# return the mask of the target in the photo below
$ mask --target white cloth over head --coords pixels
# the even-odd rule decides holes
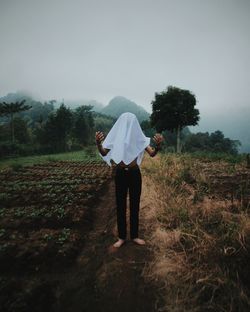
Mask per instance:
[[[145,148],[150,144],[150,138],[145,136],[136,117],[133,113],[128,112],[121,114],[109,132],[102,144],[103,148],[110,149],[110,150],[106,156],[99,155],[111,166],[111,160],[118,164],[122,161],[127,165],[137,158],[137,164],[140,165],[142,160]]]

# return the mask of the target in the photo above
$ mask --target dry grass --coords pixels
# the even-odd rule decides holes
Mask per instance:
[[[193,159],[186,155],[165,155],[154,159],[146,158],[142,167],[144,175],[143,198],[149,236],[148,240],[154,256],[153,260],[144,268],[144,276],[154,282],[159,286],[161,297],[160,311],[176,312],[193,311],[250,311],[250,224],[248,188],[244,187],[244,193],[234,192],[234,203],[230,196],[231,188],[238,187],[242,190],[242,184],[249,185],[249,177],[239,163],[232,169],[232,165],[225,162],[205,162]],[[239,178],[239,182],[234,180]]]

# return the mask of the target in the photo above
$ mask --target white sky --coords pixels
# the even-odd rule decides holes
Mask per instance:
[[[96,99],[106,105],[115,95],[122,95],[141,105],[150,112],[154,93],[164,90],[169,84],[191,90],[196,96],[201,116],[213,116],[219,114],[230,113],[250,105],[250,0],[98,0],[0,0],[0,96],[19,90],[28,90],[43,99]]]

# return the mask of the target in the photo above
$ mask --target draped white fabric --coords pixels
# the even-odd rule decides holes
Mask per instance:
[[[150,138],[145,136],[141,128],[136,116],[128,112],[121,114],[111,129],[103,142],[103,147],[110,150],[106,156],[99,155],[111,166],[111,159],[117,164],[123,161],[127,165],[135,159],[137,158],[137,164],[140,165],[142,160],[145,148],[150,144]]]

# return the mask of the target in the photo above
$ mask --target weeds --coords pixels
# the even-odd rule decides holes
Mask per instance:
[[[161,284],[162,298],[166,305],[160,311],[178,312],[188,311],[235,311],[244,312],[250,310],[250,222],[250,217],[248,213],[250,191],[248,186],[249,178],[241,179],[238,173],[240,163],[236,166],[231,160],[227,163],[210,158],[209,162],[201,158],[188,155],[163,155],[154,163],[148,160],[145,165],[145,173],[149,187],[154,187],[151,203],[153,207],[155,224],[150,241],[154,254],[154,259],[145,269],[145,276]],[[234,181],[235,195],[239,200],[233,202],[238,208],[232,212],[230,199],[226,197],[229,178],[227,174],[231,174],[230,180]],[[244,204],[241,200],[242,196],[246,199]]]

